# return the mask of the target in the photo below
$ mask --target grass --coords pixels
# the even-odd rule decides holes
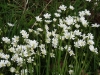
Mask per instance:
[[[100,24],[100,20],[99,22],[100,16],[100,1],[98,0],[93,0],[90,2],[83,0],[40,0],[0,0],[0,30],[0,52],[6,54],[7,54],[11,57],[8,60],[10,61],[11,65],[7,67],[8,66],[1,67],[0,70],[0,75],[9,75],[7,74],[14,75],[59,75],[99,75],[100,67],[100,46],[99,48],[100,42],[100,33],[99,31],[100,27],[96,28],[92,28],[91,25],[95,23]],[[69,15],[72,16],[77,16],[79,15],[79,11],[82,11],[86,9],[91,11],[91,16],[85,16],[85,17],[89,23],[89,27],[80,26],[79,31],[87,35],[88,33],[92,33],[94,37],[93,41],[95,42],[94,46],[98,48],[98,54],[94,54],[96,53],[90,51],[88,47],[89,45],[86,44],[86,46],[80,48],[74,47],[74,42],[77,41],[78,39],[82,39],[82,37],[75,37],[75,39],[74,41],[71,39],[67,39],[63,40],[58,37],[57,38],[57,34],[62,37],[64,34],[63,28],[58,27],[59,21],[57,17],[57,22],[53,22],[49,24],[48,23],[49,31],[46,30],[45,27],[46,24],[44,20],[46,19],[42,16],[46,13],[50,13],[52,14],[56,12],[60,5],[65,4],[67,7],[71,5],[74,7],[74,10],[67,9],[66,11],[61,13],[61,19],[64,18]],[[19,36],[19,40],[17,44],[17,45],[21,45],[25,46],[28,45],[27,42],[23,41],[26,39],[22,37],[22,34],[20,34],[21,30],[24,30],[28,33],[25,35],[29,34],[29,39],[38,41],[38,46],[35,48],[33,48],[36,54],[30,55],[32,56],[25,57],[21,57],[23,62],[22,61],[22,66],[20,66],[18,65],[18,61],[12,61],[11,58],[16,54],[14,53],[9,51],[10,48],[13,47],[13,44],[6,44],[3,40],[2,42],[2,37],[7,37],[10,39],[14,38],[14,35]],[[57,48],[54,48],[52,44],[52,40],[50,43],[45,42],[50,33],[47,32],[56,32],[54,33],[56,36],[50,35],[51,40],[55,39],[58,40],[58,44]],[[42,51],[40,47],[37,47],[44,43],[45,47],[46,48],[42,48],[45,49],[47,52],[45,56],[45,52],[42,53]],[[35,17],[39,15],[41,17],[43,17],[43,21],[41,22],[37,22],[35,18]],[[68,48],[71,46],[75,55],[71,56],[68,50]],[[77,29],[73,26],[71,26],[71,30],[67,30],[70,32],[75,30]],[[9,71],[11,67],[13,67],[17,70],[13,72]],[[38,35],[37,33],[38,33],[37,29],[42,27],[43,31],[43,32],[40,31]],[[34,60],[30,63],[27,62],[29,57],[32,57],[30,58]],[[11,23],[14,24],[14,27],[10,27],[7,23]],[[28,29],[33,29],[33,33],[29,33]],[[56,56],[52,58],[50,54],[50,53],[54,53],[54,56]],[[1,61],[1,60],[5,60],[1,55],[0,57],[0,63]],[[51,18],[52,19],[56,16],[52,15]],[[67,45],[69,46],[67,48],[63,48]],[[78,22],[78,24],[82,25],[82,24]],[[35,25],[36,22],[39,25]],[[31,50],[31,48],[27,48],[29,49],[27,50]],[[31,51],[27,52],[31,54]],[[22,54],[22,56],[24,55],[24,51]],[[53,31],[56,29],[57,29],[57,31]],[[15,50],[17,49],[14,46]],[[97,5],[95,4],[97,1]],[[21,53],[20,51],[19,54]]]

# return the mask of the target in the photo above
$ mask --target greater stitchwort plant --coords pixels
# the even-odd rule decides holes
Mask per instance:
[[[99,45],[95,43],[95,40],[96,38],[93,32],[93,29],[98,29],[100,26],[100,24],[90,22],[89,17],[90,15],[91,17],[91,13],[89,10],[85,9],[81,11],[76,12],[74,11],[75,9],[73,5],[66,6],[62,4],[63,5],[60,5],[58,9],[55,13],[51,14],[50,12],[44,13],[43,15],[35,17],[36,21],[35,21],[33,26],[29,28],[25,29],[21,29],[19,35],[15,35],[11,37],[7,37],[7,36],[1,38],[3,46],[4,46],[3,49],[0,50],[0,73],[8,75],[8,74],[11,75],[87,75],[92,75],[92,69],[90,69],[95,67],[95,65],[91,62],[95,61],[94,57],[98,57],[99,51],[98,46]],[[15,25],[11,23],[7,23],[8,26],[12,28],[15,26]],[[87,2],[91,2],[91,0],[86,0]],[[2,30],[0,30],[0,35],[2,32]],[[70,14],[70,12],[73,12],[73,14]],[[99,63],[96,64],[99,65]]]

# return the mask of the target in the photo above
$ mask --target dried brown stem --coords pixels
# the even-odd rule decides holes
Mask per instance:
[[[49,4],[46,4],[46,5],[42,11],[39,15],[40,17],[42,14],[50,3],[53,1],[51,0],[47,3]],[[34,26],[34,25],[36,22],[32,25],[32,29]]]

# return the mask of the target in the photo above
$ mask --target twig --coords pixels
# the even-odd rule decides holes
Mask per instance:
[[[24,0],[24,6],[23,15],[25,11],[28,3],[28,0]]]
[[[47,5],[46,5],[42,11],[39,16],[41,16],[43,12],[43,10],[44,12],[47,7],[52,1],[53,0],[50,0]]]

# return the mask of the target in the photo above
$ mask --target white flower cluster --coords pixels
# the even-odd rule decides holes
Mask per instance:
[[[7,67],[8,67],[12,64],[7,60],[0,60],[0,68]]]
[[[10,44],[8,51],[8,54],[0,53],[0,58],[4,60],[1,60],[0,63],[0,68],[7,66],[11,64],[16,63],[18,67],[23,67],[23,63],[33,63],[35,60],[37,56],[45,56],[49,54],[51,58],[56,58],[56,51],[60,50],[65,52],[69,53],[69,56],[75,56],[75,48],[80,49],[84,49],[85,46],[88,46],[88,48],[90,51],[95,53],[98,54],[98,49],[96,48],[95,47],[94,37],[92,33],[88,32],[88,29],[86,34],[84,29],[90,28],[89,27],[89,23],[86,19],[85,16],[89,16],[91,15],[90,11],[86,9],[83,11],[79,11],[79,16],[70,16],[72,15],[62,16],[62,15],[67,9],[74,10],[74,8],[71,4],[68,9],[67,6],[63,5],[61,5],[57,11],[57,12],[53,14],[54,18],[50,18],[53,16],[51,14],[47,13],[43,15],[43,18],[42,18],[39,16],[36,17],[36,22],[34,26],[34,28],[36,27],[36,29],[32,30],[34,29],[27,29],[30,31],[28,32],[25,30],[21,30],[20,33],[23,36],[16,36],[16,35],[10,39],[7,37],[2,37],[2,41],[6,44]],[[93,23],[91,27],[100,27],[100,25],[95,23],[94,25]],[[15,70],[13,66],[10,70],[11,72],[15,72]],[[71,75],[73,72],[73,70],[69,70],[69,74]],[[12,61],[10,63],[8,60],[8,59]],[[34,36],[31,35],[34,34]]]
[[[20,32],[22,36],[23,37],[16,36],[12,37],[11,41],[10,39],[7,38],[9,37],[3,37],[2,40],[3,41],[8,44],[11,44],[11,46],[8,50],[8,53],[9,51],[11,55],[12,53],[11,58],[9,54],[5,54],[2,52],[0,53],[0,57],[2,60],[0,62],[0,68],[7,66],[9,66],[13,63],[10,62],[17,63],[17,66],[21,66],[19,67],[23,66],[23,64],[24,62],[31,63],[34,61],[34,55],[35,53],[34,48],[35,50],[38,46],[38,42],[36,40],[32,40],[28,39],[29,34],[24,30],[21,30]],[[21,38],[22,40],[23,38],[23,44],[18,45],[20,44],[18,44]],[[12,69],[14,68],[10,68],[11,73],[12,72],[14,72],[16,71]],[[11,61],[9,61],[10,58]]]
[[[7,37],[2,37],[2,41],[4,41],[6,43],[10,43],[10,39]]]

